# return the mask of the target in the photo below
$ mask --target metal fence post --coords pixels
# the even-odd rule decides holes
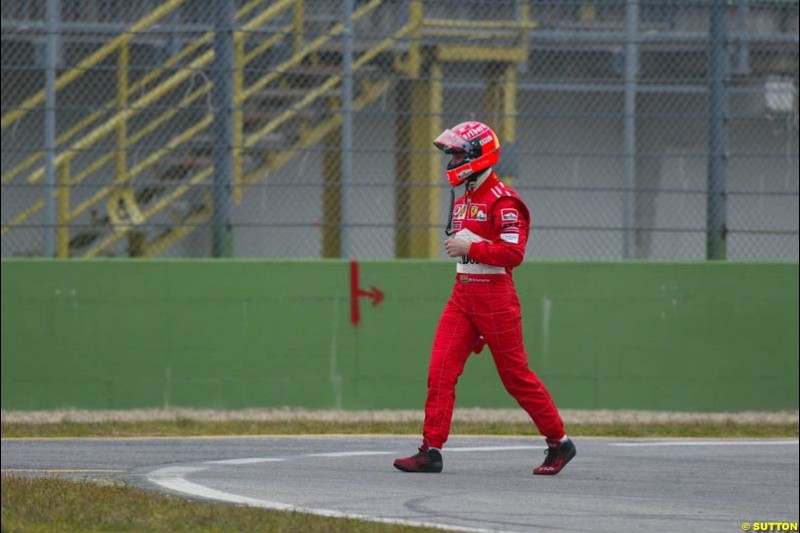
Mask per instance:
[[[238,32],[234,38],[234,66],[235,70],[232,77],[235,107],[233,113],[233,125],[234,129],[233,138],[233,176],[232,180],[233,190],[233,203],[239,205],[242,199],[243,191],[241,187],[243,174],[243,155],[242,148],[244,140],[244,122],[243,109],[245,105],[243,96],[244,86],[244,76],[246,44],[245,40],[248,35],[244,32]]]
[[[707,224],[706,259],[725,259],[727,234],[726,221],[727,206],[726,199],[728,164],[729,76],[729,62],[727,46],[727,2],[723,0],[714,0],[711,5],[709,28],[708,73],[708,171],[707,194]]]
[[[213,150],[214,167],[213,178],[212,256],[217,257],[230,256],[232,251],[230,220],[231,204],[231,181],[233,173],[234,105],[233,77],[234,73],[234,27],[235,13],[233,0],[216,0],[214,8],[214,40],[213,85],[212,104],[214,109],[213,130],[214,145]]]
[[[746,75],[751,73],[749,46],[747,21],[749,16],[749,0],[737,0],[736,15],[736,34],[736,62],[733,70],[736,75]]]
[[[58,57],[58,37],[60,30],[60,0],[48,0],[46,6],[45,82],[44,137],[45,159],[45,168],[44,191],[45,202],[44,217],[44,245],[43,256],[48,257],[56,256],[56,170],[55,166],[56,148],[56,81]]]
[[[353,83],[353,0],[344,0],[343,9],[344,30],[342,34],[343,41],[342,52],[342,65],[343,69],[342,86],[342,99],[341,110],[342,114],[341,201],[341,212],[340,257],[345,258],[349,257],[349,232],[348,225],[349,221],[348,198],[352,169],[352,117]]]
[[[634,244],[634,212],[636,169],[636,108],[638,61],[638,44],[639,0],[626,0],[625,42],[624,99],[623,121],[624,125],[624,179],[623,222],[623,258],[627,259],[635,255]]]

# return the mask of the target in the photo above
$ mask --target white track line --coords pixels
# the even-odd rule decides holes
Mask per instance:
[[[292,510],[293,506],[276,502],[267,502],[263,500],[248,497],[224,492],[191,482],[183,477],[188,474],[206,470],[206,467],[166,467],[147,474],[148,480],[155,484],[167,489],[203,498],[260,507],[270,504],[269,508],[284,510]]]
[[[383,518],[331,510],[310,508],[238,495],[217,490],[186,480],[184,476],[207,469],[207,467],[168,467],[154,471],[147,475],[149,481],[161,487],[195,497],[276,510],[304,513],[327,517],[352,519],[397,525],[402,525],[431,528],[435,529],[468,533],[504,533],[499,530],[444,525],[436,523],[412,520]]]
[[[343,457],[366,456],[389,455],[395,454],[397,452],[387,451],[350,451],[346,452],[340,452],[318,453],[306,454],[302,456],[306,457]]]
[[[274,462],[284,461],[286,458],[241,458],[239,459],[218,460],[210,461],[205,461],[204,464],[234,465],[257,464],[257,463]]]
[[[283,511],[298,512],[328,517],[354,519],[380,523],[421,527],[468,533],[504,533],[500,530],[446,525],[422,521],[384,518],[325,509],[319,509],[248,497],[217,490],[185,479],[187,475],[208,469],[208,466],[174,466],[158,469],[148,474],[147,479],[156,485],[169,490],[200,498]],[[722,441],[670,441],[648,442],[612,442],[607,444],[611,446],[627,447],[684,446],[797,445],[799,441]],[[481,447],[448,447],[446,452],[474,452],[541,449],[543,446],[485,446]],[[382,451],[349,451],[298,455],[297,457],[344,457],[390,455],[398,452]],[[288,458],[245,458],[210,461],[202,463],[209,465],[241,465],[283,461]]]
[[[799,441],[795,440],[791,441],[729,441],[677,441],[655,442],[631,442],[607,443],[611,446],[624,447],[652,447],[685,446],[761,446],[784,445],[798,445]]]

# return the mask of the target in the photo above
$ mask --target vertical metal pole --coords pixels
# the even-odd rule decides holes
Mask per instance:
[[[350,257],[349,236],[349,208],[348,196],[352,170],[352,111],[353,89],[353,8],[354,4],[353,0],[343,0],[343,18],[344,24],[342,52],[342,60],[343,74],[341,103],[342,119],[341,194],[341,208],[340,257],[345,258]]]
[[[522,22],[526,27],[520,32],[520,46],[525,47],[526,51],[525,57],[527,57],[528,44],[530,40],[530,29],[527,27],[530,22],[530,5],[529,1],[517,0],[515,2],[515,16],[516,20]],[[526,74],[528,71],[528,60],[516,64],[516,69],[519,74]]]
[[[168,27],[171,29],[168,34],[167,43],[167,55],[163,58],[161,62],[165,61],[171,57],[178,54],[181,48],[176,28],[178,28],[180,24],[179,10],[172,10],[168,16]]]
[[[243,118],[244,96],[243,98],[244,84],[245,48],[247,33],[241,32],[234,37],[234,58],[233,89],[234,106],[233,117],[234,134],[233,141],[233,175],[232,179],[233,191],[233,201],[235,205],[239,205],[242,199],[243,191],[241,187],[243,171],[243,155],[242,150],[244,133]]]
[[[623,215],[623,258],[630,258],[635,254],[634,245],[634,212],[636,169],[636,106],[638,63],[638,44],[639,0],[626,0],[625,45],[624,100],[624,182]]]
[[[333,129],[323,137],[323,145],[324,149],[322,158],[323,174],[322,213],[323,217],[322,234],[322,258],[339,258],[341,253],[341,167],[342,147],[341,138],[342,134],[341,129]],[[340,113],[341,99],[331,98],[328,103],[332,113]]]
[[[230,215],[231,207],[231,181],[233,173],[234,109],[233,75],[234,71],[234,26],[235,12],[233,0],[214,0],[214,51],[212,104],[214,109],[213,130],[214,145],[213,201],[212,256],[217,257],[231,256],[231,241]]]
[[[46,6],[45,82],[44,135],[45,163],[44,196],[45,200],[44,219],[44,243],[43,256],[52,258],[56,253],[56,170],[55,166],[56,148],[56,81],[58,57],[58,33],[60,25],[60,0],[48,0]]]
[[[729,61],[727,47],[726,0],[713,0],[711,4],[708,59],[708,163],[707,204],[707,230],[706,259],[725,259],[727,234],[726,223],[726,204],[729,106],[728,82],[729,74]]]
[[[127,109],[128,105],[129,73],[129,46],[127,42],[121,45],[119,52],[117,74],[117,94],[116,103],[118,112],[122,112]],[[116,131],[116,152],[115,156],[116,170],[116,180],[119,182],[125,182],[127,177],[127,147],[128,137],[127,120],[121,120],[117,126]]]
[[[750,74],[749,39],[748,28],[747,23],[749,15],[749,0],[737,0],[737,30],[736,43],[737,41],[736,56],[735,73],[739,75],[745,75]]]

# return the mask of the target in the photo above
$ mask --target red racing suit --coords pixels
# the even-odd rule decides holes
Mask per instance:
[[[423,435],[429,446],[441,448],[448,438],[455,399],[455,386],[480,334],[489,346],[498,372],[506,389],[529,415],[540,433],[549,439],[561,439],[565,434],[562,419],[546,387],[529,368],[522,335],[520,305],[510,271],[522,262],[529,232],[530,216],[527,208],[517,193],[502,183],[493,171],[475,191],[468,191],[455,202],[453,210],[453,229],[456,237],[471,242],[468,256],[463,256],[457,265],[456,280],[452,294],[441,316],[434,338],[430,363]]]

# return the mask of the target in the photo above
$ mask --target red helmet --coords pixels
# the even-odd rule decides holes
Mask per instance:
[[[450,183],[454,187],[460,184],[477,173],[495,165],[498,161],[500,152],[500,143],[495,133],[485,124],[475,121],[464,122],[444,131],[433,143],[436,147],[453,156],[447,166],[446,174]]]

